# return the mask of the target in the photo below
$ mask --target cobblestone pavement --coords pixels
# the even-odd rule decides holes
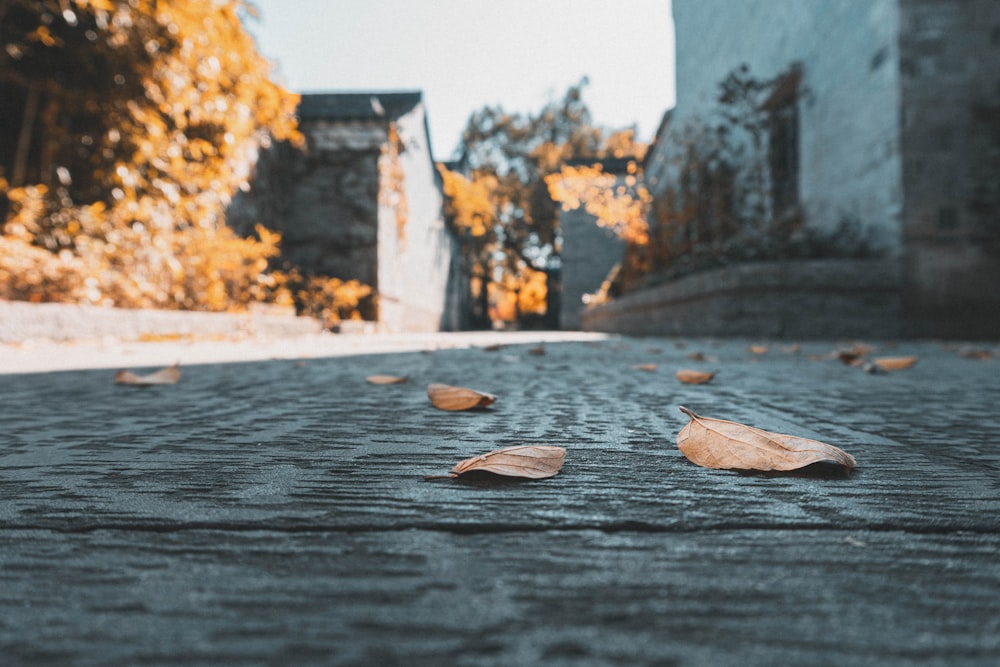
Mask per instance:
[[[751,353],[748,341],[613,338],[539,343],[524,335],[496,351],[424,341],[416,350],[183,366],[178,385],[142,388],[114,385],[110,368],[0,375],[0,655],[11,665],[310,665],[569,665],[996,665],[1000,655],[1000,348],[979,345],[992,359],[968,359],[969,348],[932,342],[879,345],[875,355],[918,355],[914,368],[874,375],[827,358],[836,343],[770,344],[764,354]],[[859,466],[850,477],[817,470],[797,475],[748,474],[700,468],[683,459],[674,441],[685,421],[680,404],[700,413],[830,442],[854,454]],[[529,482],[480,479],[424,481],[465,457],[515,444],[554,444],[568,448],[564,469],[552,479]],[[500,399],[486,410],[453,414],[432,408],[424,391],[430,382],[456,383],[494,393]],[[673,373],[683,367],[717,370],[714,382],[699,386],[678,384]],[[406,384],[377,386],[364,382],[371,373],[407,375]]]

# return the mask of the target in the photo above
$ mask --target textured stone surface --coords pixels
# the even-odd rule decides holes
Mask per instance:
[[[0,377],[0,653],[12,664],[359,664],[994,665],[1000,658],[1000,449],[996,444],[1000,379],[996,359],[975,362],[938,343],[885,346],[878,353],[921,357],[912,369],[882,376],[811,356],[832,351],[831,342],[808,342],[796,353],[773,344],[766,355],[752,355],[745,341],[628,339],[546,345],[543,356],[527,343],[493,352],[472,349],[186,367],[179,385],[139,389],[113,385],[106,369]],[[685,421],[676,407],[832,442],[857,456],[858,468],[850,477],[749,475],[698,468],[679,455],[674,437]],[[423,475],[445,473],[457,460],[498,447],[531,443],[563,445],[569,452],[561,474],[539,482],[424,480]],[[433,381],[464,384],[500,395],[497,404],[481,412],[447,413],[432,409],[423,390]],[[690,366],[716,369],[717,380],[702,386],[680,385],[672,371]],[[376,387],[363,381],[369,373],[408,374],[408,384]],[[655,373],[633,369],[632,365],[657,362]]]

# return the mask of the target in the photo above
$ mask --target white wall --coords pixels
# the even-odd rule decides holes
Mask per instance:
[[[677,104],[670,127],[681,127],[687,118],[702,116],[717,105],[718,85],[732,69],[746,62],[755,78],[766,79],[783,72],[797,61],[803,67],[803,84],[810,93],[800,103],[800,198],[809,225],[831,231],[842,218],[853,218],[872,231],[877,242],[891,254],[898,253],[901,241],[902,178],[899,137],[900,92],[898,58],[899,11],[896,0],[673,0],[677,50]],[[654,154],[649,164],[657,165]]]
[[[388,332],[409,331],[437,331],[441,329],[449,286],[449,268],[452,261],[453,241],[444,221],[441,190],[437,182],[425,122],[425,109],[422,103],[395,121],[405,149],[399,157],[404,171],[408,216],[402,235],[398,231],[395,210],[384,201],[380,201],[378,231],[378,276],[380,329]]]

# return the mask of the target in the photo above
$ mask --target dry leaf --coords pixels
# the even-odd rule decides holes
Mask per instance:
[[[497,396],[463,387],[435,383],[429,385],[427,389],[428,396],[434,406],[442,410],[453,411],[467,410],[472,408],[489,406],[496,401]]]
[[[121,370],[117,372],[114,378],[114,383],[142,386],[169,384],[174,384],[178,382],[181,376],[179,368],[179,363],[175,363],[174,365],[144,376],[140,376],[128,370]]]
[[[913,356],[906,357],[881,357],[873,359],[873,364],[881,370],[886,371],[902,370],[912,367],[917,361],[919,357]]]
[[[372,375],[365,378],[368,383],[379,385],[398,384],[407,382],[407,378],[404,376],[382,375]]]
[[[785,353],[792,354],[796,354],[801,351],[801,344],[797,343],[793,343],[782,348]]]
[[[963,347],[959,349],[958,353],[961,357],[970,359],[981,360],[987,360],[992,358],[992,354],[989,350],[983,349]]]
[[[657,364],[653,363],[648,363],[644,364],[636,364],[631,367],[636,370],[640,370],[650,372],[657,370]]]
[[[564,462],[566,451],[563,447],[536,445],[509,447],[497,450],[461,461],[455,465],[448,477],[456,477],[462,474],[474,471],[483,471],[505,476],[538,479],[552,477],[558,473]]]
[[[835,353],[837,358],[843,363],[847,365],[856,366],[862,365],[864,362],[864,358],[863,354],[858,353],[853,350],[842,350]]]
[[[763,345],[750,345],[748,349],[752,353],[756,355],[762,355],[768,353],[768,347]]]
[[[680,382],[687,384],[705,384],[714,378],[715,373],[713,372],[702,371],[686,369],[677,370],[676,377]]]
[[[790,471],[821,462],[827,462],[842,465],[848,473],[856,466],[855,459],[849,454],[834,446],[810,439],[770,432],[730,421],[701,417],[684,407],[680,407],[681,411],[690,417],[691,421],[677,435],[678,448],[689,460],[704,467],[725,469]]]

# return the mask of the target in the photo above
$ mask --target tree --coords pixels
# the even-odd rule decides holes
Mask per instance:
[[[609,156],[641,155],[646,147],[636,142],[634,129],[610,132],[594,124],[582,96],[587,79],[569,88],[561,99],[551,101],[535,114],[507,113],[500,106],[486,107],[472,114],[465,128],[461,147],[464,175],[444,175],[451,216],[464,238],[464,252],[472,269],[473,281],[489,289],[472,289],[480,304],[475,310],[480,326],[489,326],[487,299],[502,300],[512,306],[498,311],[506,314],[504,318],[522,322],[526,316],[547,313],[547,325],[555,325],[559,243],[557,206],[550,196],[544,177],[559,171],[565,161],[584,158],[597,160]],[[543,290],[537,273],[546,275]]]
[[[0,296],[144,306],[223,309],[270,297],[281,287],[281,277],[267,273],[268,260],[277,253],[279,237],[260,228],[258,239],[237,237],[224,223],[223,210],[236,189],[245,186],[256,150],[273,138],[299,141],[294,115],[298,98],[270,81],[270,65],[260,54],[240,21],[253,10],[241,0],[6,0],[0,4],[0,215],[4,223],[0,237]]]

